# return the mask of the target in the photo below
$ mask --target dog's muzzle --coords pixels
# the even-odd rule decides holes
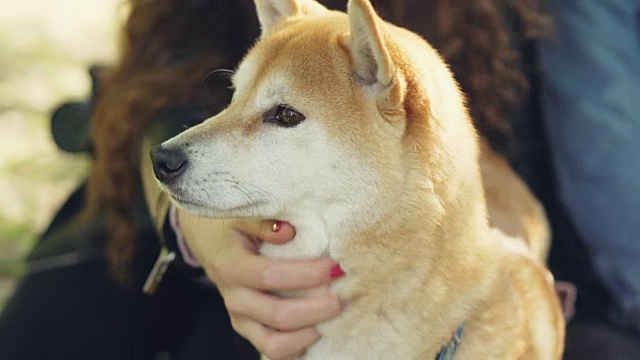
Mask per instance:
[[[157,179],[163,183],[168,184],[173,182],[181,176],[186,170],[188,163],[186,154],[181,150],[177,148],[172,148],[161,145],[157,145],[152,150],[150,154],[153,166],[154,173]]]

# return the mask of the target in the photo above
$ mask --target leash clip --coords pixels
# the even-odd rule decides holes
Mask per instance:
[[[167,248],[163,246],[158,257],[143,286],[142,290],[144,294],[151,295],[155,294],[169,266],[176,258],[176,253],[167,249]]]

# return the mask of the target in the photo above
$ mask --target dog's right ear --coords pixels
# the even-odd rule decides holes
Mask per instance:
[[[324,6],[313,0],[254,0],[256,7],[258,17],[261,27],[261,36],[263,37],[277,24],[284,19],[295,16],[322,12],[327,10]]]
[[[348,13],[351,31],[348,46],[351,52],[353,69],[356,77],[362,84],[377,89],[378,101],[378,106],[387,108],[399,106],[403,102],[404,92],[403,85],[399,79],[397,70],[386,42],[382,19],[377,15],[369,0],[349,0],[348,7]]]

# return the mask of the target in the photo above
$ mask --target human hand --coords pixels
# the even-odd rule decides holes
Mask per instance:
[[[340,268],[332,261],[326,258],[311,260],[275,260],[258,255],[258,240],[278,244],[292,240],[296,231],[289,223],[279,223],[275,232],[274,221],[244,220],[216,220],[197,217],[180,210],[178,216],[183,235],[194,257],[200,262],[209,278],[216,284],[228,310],[233,328],[252,343],[261,353],[273,360],[295,359],[296,355],[315,342],[320,336],[314,326],[335,317],[342,311],[340,301],[328,292],[328,283],[342,274]],[[281,298],[271,293],[275,291],[318,289],[311,294],[301,298]]]

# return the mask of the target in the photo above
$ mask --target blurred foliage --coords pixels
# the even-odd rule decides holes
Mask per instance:
[[[62,102],[82,98],[88,93],[90,81],[86,70],[91,63],[108,63],[115,55],[114,32],[119,0],[84,1],[80,0],[52,0],[32,2],[18,2],[10,0],[0,0],[0,73],[0,304],[0,310],[13,288],[16,279],[25,269],[24,258],[57,209],[87,172],[89,163],[86,156],[65,154],[57,149],[50,135],[49,118],[51,111]]]

